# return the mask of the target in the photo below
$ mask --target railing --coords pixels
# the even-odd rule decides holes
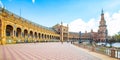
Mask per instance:
[[[120,59],[120,49],[114,48],[101,47],[100,49],[100,47],[96,47],[95,50],[96,52],[101,53],[107,55],[111,57]]]
[[[119,59],[120,59],[120,49],[117,49],[115,52],[115,57]]]
[[[76,43],[72,43],[75,45],[79,47],[87,49],[95,52],[109,56],[115,58],[120,59],[120,49],[116,48],[109,48],[101,46],[97,47],[89,46],[91,45],[85,45]]]

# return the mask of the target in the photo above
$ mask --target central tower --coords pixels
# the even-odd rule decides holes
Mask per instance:
[[[101,18],[99,27],[98,32],[98,40],[102,42],[106,41],[108,33],[107,28],[106,22],[104,18],[104,13],[102,9],[101,14]]]

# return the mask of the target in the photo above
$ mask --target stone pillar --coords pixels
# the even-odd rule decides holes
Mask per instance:
[[[115,58],[115,49],[113,47],[111,50],[111,57]]]
[[[61,27],[60,35],[60,39],[62,43],[63,41],[63,27],[62,29],[63,25],[62,27],[62,21],[61,24],[60,29]]]
[[[12,33],[13,31],[12,35],[12,39],[13,39],[12,43],[16,43],[17,39],[16,35],[17,31],[16,28],[16,24],[13,28],[13,29]]]
[[[69,25],[67,23],[67,39],[69,42]]]
[[[6,27],[4,21],[2,23],[2,30],[1,28],[2,33],[1,44],[4,45],[6,44]]]
[[[24,37],[24,28],[22,26],[21,35],[22,41],[23,43],[25,38]]]
[[[28,38],[27,39],[29,43],[30,41],[30,32],[28,28]]]

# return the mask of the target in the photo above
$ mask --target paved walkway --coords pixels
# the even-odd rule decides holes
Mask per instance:
[[[16,44],[4,45],[0,45],[0,60],[104,60],[100,58],[99,58],[100,56],[100,54],[98,58],[97,56],[93,55],[91,55],[95,53],[90,53],[83,49],[75,46],[69,43],[62,43],[64,44],[58,43],[28,43],[26,44]]]

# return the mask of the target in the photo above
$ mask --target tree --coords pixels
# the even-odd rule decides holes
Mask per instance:
[[[117,33],[119,34],[116,34],[113,36],[116,42],[120,42],[120,32]]]
[[[112,46],[112,44],[116,42],[115,37],[113,36],[109,38],[108,42],[110,45],[111,48]]]

